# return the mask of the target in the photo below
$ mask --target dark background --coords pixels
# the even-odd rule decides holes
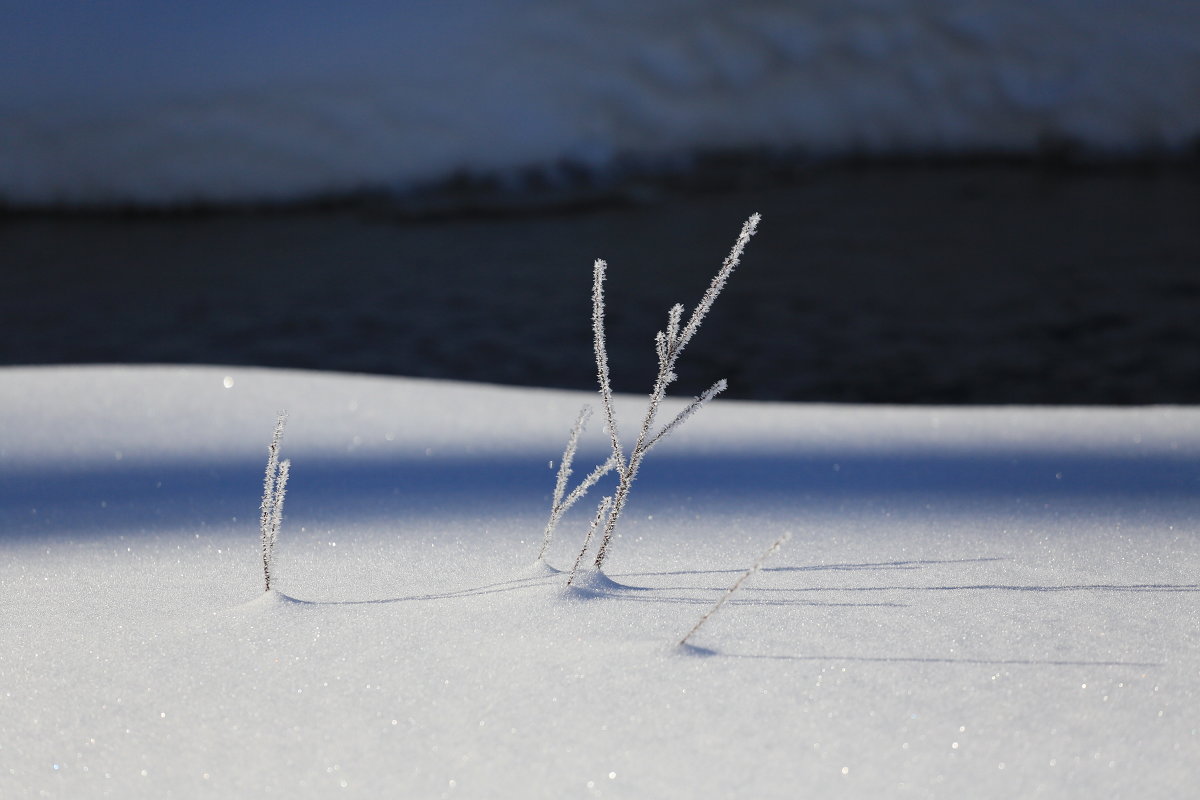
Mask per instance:
[[[643,175],[601,186],[530,185],[501,191],[485,183],[431,187],[404,198],[353,198],[308,206],[133,213],[0,212],[0,364],[205,363],[351,371],[570,388],[594,388],[590,319],[591,261],[608,259],[610,352],[617,391],[646,392],[655,366],[652,339],[673,302],[693,307],[751,211],[764,214],[760,233],[682,363],[677,393],[696,393],[721,376],[730,380],[729,396],[769,400],[893,403],[998,403],[1099,404],[1200,403],[1200,171],[1195,160],[1077,164],[1050,159],[785,164],[748,160],[701,165],[686,176]]]

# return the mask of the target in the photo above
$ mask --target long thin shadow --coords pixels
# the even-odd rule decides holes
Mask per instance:
[[[359,600],[324,600],[302,601],[306,604],[332,606],[355,605],[371,605],[454,599],[508,593],[550,584],[551,578],[543,576],[534,576],[489,584],[482,586],[444,592],[400,597]]]
[[[897,664],[914,663],[1001,666],[1074,666],[1097,667],[1128,667],[1151,668],[1164,666],[1162,662],[1079,660],[958,658],[905,656],[881,656],[877,657],[837,655],[782,655],[731,653],[684,644],[685,650],[691,654],[707,657],[721,657],[754,660],[771,660],[801,662],[818,662],[841,661],[864,663],[893,663]]]
[[[305,600],[290,597],[294,602],[316,606],[378,605],[411,602],[423,602],[475,597],[507,593],[546,586],[555,587],[554,576],[535,576],[451,591],[408,596],[362,600]],[[664,596],[656,593],[664,590],[658,587],[628,587],[615,591],[588,590],[588,596],[630,602],[708,606],[713,602],[709,597]],[[907,604],[891,602],[840,602],[813,600],[750,599],[739,598],[730,601],[729,605],[802,607],[907,608]],[[723,591],[723,588],[710,590],[697,589],[693,591]]]
[[[742,591],[751,594],[786,593],[841,592],[926,591],[989,591],[1042,592],[1047,593],[1089,591],[1101,592],[1166,593],[1200,591],[1200,584],[1148,584],[1135,584],[1022,585],[1008,584],[918,585],[849,586],[747,587]],[[1012,560],[1007,558],[980,558],[941,561],[937,560],[815,566],[765,568],[761,571],[817,571],[829,569],[851,571],[874,568],[920,569],[922,565],[950,564]],[[740,572],[744,570],[715,570],[711,571],[682,571],[655,573],[625,573],[617,577],[700,575]],[[658,586],[651,589],[658,591],[722,592],[728,587]],[[749,604],[783,604],[765,600],[741,601]],[[632,587],[640,590],[652,587]]]
[[[747,599],[742,598],[729,600],[727,605],[793,607],[841,607],[864,608],[909,608],[908,604],[889,602],[838,602],[813,600]],[[710,606],[714,603],[711,597],[702,598],[636,594],[621,592],[592,592],[591,596],[626,602],[654,603],[705,606]]]
[[[807,587],[773,590],[796,593],[831,592],[934,591],[983,591],[1056,592],[1079,591],[1116,592],[1200,592],[1200,585],[1143,584],[1133,585],[1099,585],[1054,586],[978,585],[948,586],[821,587]],[[381,599],[334,601],[303,601],[313,605],[364,605],[443,600],[501,594],[544,586],[554,586],[547,577],[531,577],[453,591]],[[656,594],[663,591],[689,591],[714,593],[724,591],[726,587],[708,588],[686,587],[629,587],[618,591],[589,591],[592,597],[629,602],[688,605],[711,605],[712,598]],[[909,608],[910,604],[891,602],[838,602],[830,601],[738,598],[730,601],[730,605],[792,607],[865,608]],[[747,592],[760,590],[749,588]]]
[[[677,596],[663,595],[664,592],[718,593],[725,592],[728,587],[709,588],[701,587],[692,587],[634,586],[614,583],[601,588],[591,587],[582,590],[583,596],[590,598],[602,598],[622,601],[709,606],[712,602],[712,597]],[[837,607],[867,607],[908,608],[906,604],[890,602],[867,603],[857,602],[841,602],[789,599],[751,599],[743,597],[729,602],[733,605],[781,606],[794,607],[802,606]],[[783,593],[787,589],[777,589]]]
[[[497,594],[504,594],[531,588],[536,588],[536,584],[529,583],[522,585],[497,585],[441,593],[363,600],[304,600],[292,598],[294,602],[316,606],[380,605],[410,602],[423,602],[475,597]],[[812,600],[760,600],[739,599],[730,601],[729,605],[798,607],[899,608],[909,608],[907,604],[888,602],[836,602]],[[693,598],[677,596],[648,596],[623,592],[603,593],[591,592],[592,596],[627,602],[708,606],[712,604],[711,598]]]
[[[592,589],[587,590],[587,597],[633,602],[710,606],[713,601],[712,596],[698,597],[659,594],[663,592],[693,592],[714,595],[727,591],[728,587],[693,587],[683,586],[657,587],[625,586],[614,590]],[[790,599],[754,599],[742,597],[728,601],[730,605],[758,606],[815,607],[847,607],[908,608],[908,604],[892,602],[842,602]],[[764,591],[787,592],[792,590],[782,589],[759,590],[748,588],[743,592]]]
[[[725,592],[728,587],[710,588],[690,587],[635,586],[616,584],[604,587],[590,587],[581,590],[582,596],[588,598],[601,598],[629,602],[657,603],[708,606],[713,602],[711,597],[665,595],[664,592],[719,593]],[[743,597],[729,601],[730,605],[806,607],[855,607],[908,608],[907,604],[891,602],[836,602],[820,600],[782,599],[752,599]]]
[[[763,572],[846,571],[918,570],[930,566],[987,563],[1011,561],[1010,557],[979,557],[959,559],[930,559],[882,562],[848,563],[800,566],[786,566],[764,567]]]
[[[1094,584],[1054,586],[1032,585],[976,584],[971,585],[918,586],[914,585],[902,585],[855,587],[822,586],[798,587],[788,590],[795,592],[869,592],[892,591],[991,591],[1042,592],[1046,593],[1087,591],[1106,592],[1200,592],[1200,584],[1130,584],[1126,585],[1114,584]]]
[[[774,588],[747,587],[746,592],[760,593],[769,591],[811,594],[817,592],[945,591],[987,591],[1050,592],[1084,591],[1111,592],[1200,592],[1200,584],[1098,584],[1057,586],[978,584],[974,585],[940,586],[808,587]],[[293,600],[306,605],[325,606],[380,605],[410,602],[423,602],[484,596],[554,585],[556,576],[539,575],[519,578],[464,589],[410,596],[361,600]],[[712,598],[657,594],[660,592],[681,591],[715,593],[723,591],[728,587],[650,587],[631,586],[615,591],[589,591],[590,596],[629,602],[688,605],[710,605]],[[859,608],[909,608],[910,604],[891,602],[837,602],[829,601],[737,598],[730,601],[730,605],[790,607]],[[624,575],[691,574],[697,573],[627,573]]]
[[[980,557],[961,559],[935,559],[814,565],[762,567],[762,572],[855,571],[916,570],[928,566],[1000,562],[1013,560],[1007,557]],[[744,568],[730,569],[702,570],[685,570],[654,572],[636,572],[620,573],[615,577],[663,577],[693,575],[739,574],[745,571]]]

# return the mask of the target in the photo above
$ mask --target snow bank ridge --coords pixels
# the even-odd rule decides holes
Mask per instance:
[[[16,204],[168,204],[276,201],[365,190],[401,189],[458,175],[502,175],[567,163],[600,170],[626,157],[670,160],[705,151],[780,149],[825,154],[1032,152],[1052,140],[1106,153],[1186,150],[1200,134],[1200,5],[1172,0],[1045,0],[1039,3],[835,0],[793,4],[671,0],[661,3],[468,2],[419,6],[352,0],[332,12],[326,4],[168,4],[128,0],[119,4],[6,4],[0,19],[0,201]]]

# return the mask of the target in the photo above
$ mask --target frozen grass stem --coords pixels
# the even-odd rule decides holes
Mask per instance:
[[[290,460],[279,461],[279,449],[287,418],[286,412],[280,412],[277,418],[271,442],[268,447],[268,458],[264,480],[264,490],[260,508],[261,551],[265,591],[270,593],[273,574],[273,550],[283,518],[283,506],[290,469]]]
[[[583,545],[573,565],[568,578],[567,585],[572,586],[575,577],[596,532],[611,506],[612,498],[606,495],[599,503]]]
[[[580,437],[592,412],[591,406],[584,405],[581,410],[570,432],[558,470],[549,518],[544,533],[542,546],[537,557],[538,562],[544,561],[556,527],[563,514],[591,488],[600,478],[614,467],[615,461],[611,457],[592,471],[574,490],[567,494],[566,490],[572,471],[572,467]]]
[[[743,584],[747,580],[761,569],[766,559],[778,550],[790,537],[791,533],[785,533],[774,542],[758,559],[754,564],[741,575],[735,581],[716,602],[697,622],[682,639],[678,642],[678,646],[683,647],[687,645],[688,639],[694,635],[704,624]]]

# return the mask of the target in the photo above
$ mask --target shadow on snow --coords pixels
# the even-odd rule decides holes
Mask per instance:
[[[650,510],[656,503],[689,504],[698,509],[793,509],[800,519],[823,503],[853,502],[868,497],[917,506],[932,499],[978,501],[1061,498],[1105,502],[1142,498],[1190,500],[1200,488],[1200,466],[1188,459],[1156,455],[963,452],[885,452],[848,455],[834,451],[805,451],[788,455],[727,452],[698,455],[653,454],[639,479],[634,504]],[[28,468],[0,464],[0,536],[100,535],[113,530],[135,535],[229,523],[235,517],[255,530],[265,457],[260,461],[113,463]],[[289,453],[294,462],[286,515],[293,524],[331,515],[403,518],[414,515],[544,513],[555,478],[545,460],[558,454],[466,457],[433,456],[386,459]],[[604,482],[592,491],[607,491]],[[886,567],[906,568],[900,561]]]

